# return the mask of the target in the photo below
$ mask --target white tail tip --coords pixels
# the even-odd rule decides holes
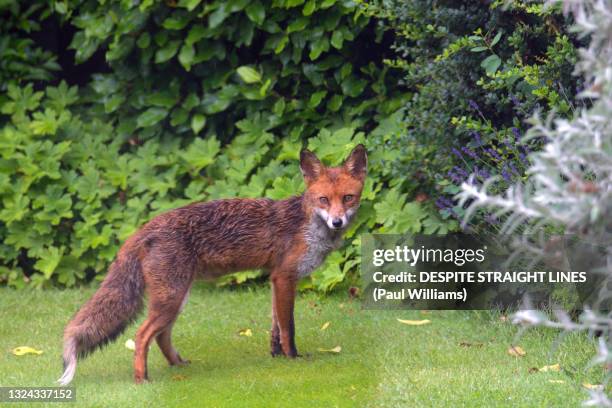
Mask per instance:
[[[62,377],[57,380],[57,381],[61,386],[65,386],[69,384],[73,379],[75,374],[76,368],[76,359],[72,359],[68,365],[67,365],[63,374]]]

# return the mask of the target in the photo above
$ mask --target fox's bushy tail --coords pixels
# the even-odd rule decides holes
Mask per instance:
[[[93,296],[76,314],[66,327],[64,333],[64,340],[63,357],[64,371],[62,376],[58,381],[62,386],[70,383],[74,377],[78,358],[83,358],[100,347],[116,339],[137,316],[143,305],[144,281],[140,262],[136,256],[127,256],[116,259],[111,265],[108,274],[99,288]]]

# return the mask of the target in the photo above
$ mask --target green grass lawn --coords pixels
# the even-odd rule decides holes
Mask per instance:
[[[524,357],[512,357],[506,353],[518,329],[492,312],[363,311],[358,303],[340,295],[320,298],[313,294],[300,295],[296,309],[297,345],[304,357],[293,361],[269,356],[270,301],[268,289],[229,291],[197,286],[175,326],[174,343],[183,356],[193,361],[189,367],[168,367],[156,345],[152,346],[149,361],[150,383],[138,386],[132,383],[132,352],[123,346],[126,340],[134,337],[137,325],[131,326],[118,341],[80,363],[73,384],[77,392],[78,406],[109,406],[280,407],[304,407],[491,406],[578,406],[586,396],[582,383],[600,383],[602,375],[600,368],[587,368],[596,343],[581,335],[570,335],[555,347],[558,336],[555,331],[541,329],[530,331],[516,342],[527,352]],[[92,293],[92,289],[57,291],[16,291],[3,288],[0,292],[0,386],[52,386],[61,373],[62,329],[71,316]],[[10,351],[17,346],[30,346],[45,351],[42,355],[15,356]],[[397,319],[431,319],[431,325],[410,326],[399,323]],[[558,363],[563,367],[560,372],[529,372],[533,368]],[[253,336],[239,336],[239,330],[250,328]],[[341,346],[341,353],[322,352],[337,346]],[[320,330],[325,321],[330,323],[326,330]]]

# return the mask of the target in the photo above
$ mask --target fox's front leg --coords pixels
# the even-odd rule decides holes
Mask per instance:
[[[295,296],[297,280],[288,274],[280,274],[271,276],[272,286],[272,317],[273,323],[271,333],[271,354],[275,356],[281,353],[290,358],[296,358],[298,354],[295,344],[294,307]]]
[[[276,313],[275,296],[274,284],[273,284],[271,290],[272,308],[272,325],[270,333],[271,334],[270,341],[270,352],[273,357],[280,356],[282,352],[280,340],[280,330],[278,325],[278,321]]]

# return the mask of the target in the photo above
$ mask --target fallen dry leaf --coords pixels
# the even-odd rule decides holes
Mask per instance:
[[[508,354],[517,357],[521,357],[526,355],[526,353],[522,347],[518,346],[511,346],[507,351]]]
[[[253,334],[251,329],[249,328],[245,328],[247,329],[242,329],[237,333],[241,336],[252,337]]]
[[[177,381],[182,381],[188,378],[185,375],[177,374],[173,376],[172,375],[172,380]]]
[[[129,350],[135,351],[136,345],[135,347],[135,343],[133,339],[127,339],[125,343],[125,348],[127,348]]]
[[[323,352],[340,353],[342,349],[341,346],[337,346],[331,349],[328,349],[318,348],[318,351]]]
[[[588,388],[586,389],[597,390],[603,390],[603,385],[599,384],[597,384],[583,383],[583,387]]]
[[[38,350],[28,346],[22,346],[15,348],[14,348],[11,353],[17,356],[22,356],[28,354],[40,355],[43,354],[43,350]]]
[[[544,366],[538,369],[539,372],[559,372],[561,369],[560,365],[557,363],[558,364]]]
[[[431,321],[426,319],[422,320],[407,320],[399,319],[398,317],[397,321],[404,324],[409,325],[416,326],[425,325],[431,323]]]
[[[500,321],[505,322],[508,320],[507,316],[505,315],[501,315],[499,319]]]
[[[323,331],[327,329],[330,325],[330,322],[328,321],[326,322],[321,326],[320,330]]]

